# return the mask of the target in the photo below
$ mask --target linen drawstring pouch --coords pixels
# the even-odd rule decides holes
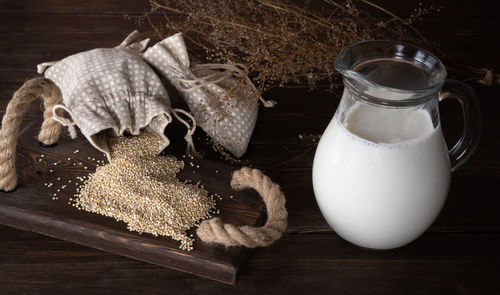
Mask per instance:
[[[172,83],[183,96],[199,126],[211,137],[235,156],[240,157],[245,153],[257,119],[258,107],[259,98],[265,107],[271,107],[275,105],[275,101],[266,101],[261,98],[258,91],[246,75],[237,65],[223,64],[202,64],[191,66],[184,39],[180,32],[165,39],[146,50],[143,55],[144,59],[154,67]]]
[[[38,65],[38,72],[54,82],[61,90],[63,98],[63,104],[56,105],[53,110],[54,119],[68,127],[72,138],[76,136],[74,125],[78,126],[81,132],[93,146],[104,153],[110,159],[110,152],[107,142],[107,136],[119,136],[127,133],[138,135],[143,128],[157,135],[163,140],[158,148],[159,153],[169,144],[169,140],[164,134],[164,129],[172,120],[172,114],[183,122],[188,128],[187,140],[189,150],[194,151],[191,138],[195,125],[191,126],[179,117],[177,113],[182,113],[190,117],[187,113],[179,109],[172,109],[167,92],[158,76],[153,70],[142,58],[141,54],[147,46],[149,39],[139,40],[139,33],[135,30],[118,46],[114,48],[99,48],[72,55],[56,62],[45,63]],[[71,120],[61,116],[61,109],[68,113]]]

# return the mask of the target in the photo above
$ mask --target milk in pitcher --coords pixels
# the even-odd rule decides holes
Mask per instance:
[[[392,248],[407,244],[424,232],[438,215],[445,201],[450,181],[450,166],[447,148],[443,138],[440,124],[434,127],[431,118],[425,110],[417,109],[381,109],[359,102],[352,107],[341,124],[338,112],[325,131],[318,146],[313,167],[313,175],[314,191],[320,208],[330,226],[345,239],[366,248],[383,249]]]
[[[478,100],[471,88],[462,82],[446,79],[446,68],[440,60],[429,52],[416,46],[398,41],[373,40],[359,42],[348,46],[339,53],[334,68],[342,75],[344,86],[343,96],[335,114],[322,136],[317,148],[313,165],[313,184],[315,196],[322,213],[328,223],[341,237],[359,246],[372,249],[388,249],[400,247],[419,237],[433,223],[443,206],[449,189],[451,172],[463,165],[476,149],[479,139],[481,118]],[[439,102],[445,99],[455,99],[459,101],[463,111],[464,125],[462,136],[449,151],[442,135],[439,113]]]

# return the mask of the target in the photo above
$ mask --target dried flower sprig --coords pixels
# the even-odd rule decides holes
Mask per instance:
[[[350,0],[339,2],[328,0],[312,3],[308,2],[303,6],[280,0],[256,0],[242,1],[220,0],[201,1],[195,0],[150,0],[151,11],[142,16],[141,21],[148,20],[159,37],[163,38],[175,32],[183,32],[191,45],[205,50],[192,51],[193,58],[201,62],[214,62],[244,65],[248,73],[261,92],[276,86],[282,86],[288,83],[305,84],[313,89],[320,80],[328,79],[331,89],[334,88],[333,66],[338,53],[347,45],[358,41],[372,39],[396,39],[420,44],[429,42],[411,25],[423,16],[440,8],[422,8],[421,3],[409,17],[403,18],[378,5],[367,0]],[[160,24],[154,22],[150,16],[158,14],[164,15],[164,21]],[[375,17],[374,12],[384,16]]]

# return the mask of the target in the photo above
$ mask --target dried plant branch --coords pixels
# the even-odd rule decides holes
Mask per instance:
[[[205,50],[193,52],[195,60],[202,62],[234,63],[243,64],[258,90],[265,91],[276,86],[283,86],[289,83],[307,85],[312,88],[326,78],[332,89],[337,82],[333,75],[333,66],[337,55],[343,47],[354,42],[371,39],[396,39],[421,44],[427,42],[422,34],[417,31],[412,23],[423,15],[431,13],[433,9],[418,7],[408,19],[403,19],[387,9],[367,0],[349,0],[338,2],[331,0],[325,0],[315,3],[321,9],[312,9],[307,6],[303,7],[285,0],[251,0],[247,1],[213,0],[206,1],[190,0],[150,0],[151,11],[142,17],[148,18],[157,36],[163,37],[176,32],[183,32],[189,42]],[[154,13],[161,13],[165,19],[163,24],[153,24],[149,16]],[[368,13],[369,9],[375,9],[384,13],[387,17],[378,18]]]
[[[393,20],[397,20],[406,25],[410,28],[423,40],[425,40],[425,37],[417,30],[410,24],[406,21],[402,19],[398,16],[384,8],[369,1],[365,0],[360,0],[360,1],[373,7],[393,17]]]

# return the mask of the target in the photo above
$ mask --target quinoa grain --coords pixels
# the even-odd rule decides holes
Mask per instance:
[[[200,220],[212,217],[211,212],[218,212],[215,208],[216,201],[199,183],[195,185],[180,181],[175,175],[184,167],[184,163],[171,156],[157,156],[160,139],[147,131],[138,136],[120,137],[110,139],[110,143],[112,160],[108,164],[104,164],[96,168],[96,172],[77,180],[84,181],[79,186],[74,200],[75,208],[107,216],[126,223],[129,230],[141,233],[149,233],[154,235],[169,236],[173,239],[181,242],[180,249],[189,251],[193,250],[194,238],[187,235],[186,231],[199,224]]]

